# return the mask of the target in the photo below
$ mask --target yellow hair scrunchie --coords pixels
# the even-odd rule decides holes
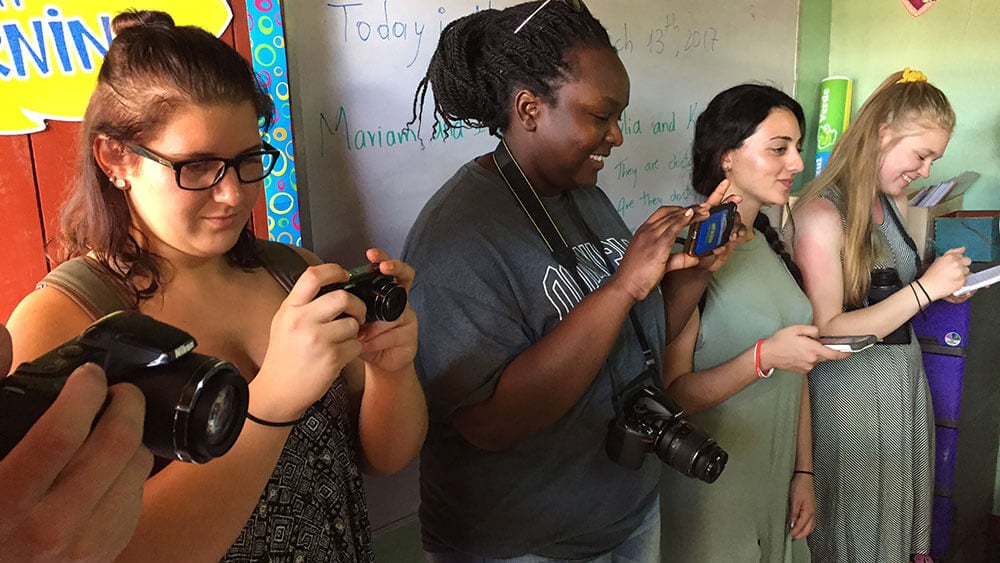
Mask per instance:
[[[902,77],[896,82],[899,83],[924,82],[928,82],[927,76],[919,70],[912,70],[907,66],[903,71]]]

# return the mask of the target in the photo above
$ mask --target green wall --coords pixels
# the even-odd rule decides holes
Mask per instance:
[[[797,60],[795,97],[803,107],[807,121],[807,126],[802,153],[805,169],[798,177],[795,190],[813,178],[815,168],[816,136],[819,101],[819,86],[822,79],[829,75],[830,41],[832,0],[800,0],[799,43]]]
[[[1000,2],[977,0],[941,0],[921,16],[914,19],[897,0],[838,0],[832,4],[829,47],[829,74],[850,76],[854,81],[854,105],[855,109],[887,75],[906,66],[921,70],[948,96],[957,114],[958,122],[945,156],[934,165],[931,178],[917,187],[945,180],[967,170],[979,171],[983,177],[966,193],[965,209],[1000,209],[1000,106],[994,94],[1000,90],[1000,36],[996,30],[996,23],[1000,18]],[[803,35],[802,42],[811,41],[810,37]],[[804,6],[812,0],[802,0]]]

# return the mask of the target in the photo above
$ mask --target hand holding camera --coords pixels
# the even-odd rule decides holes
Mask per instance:
[[[612,276],[609,284],[618,284],[636,301],[641,301],[659,284],[664,274],[668,271],[690,267],[696,264],[697,260],[691,257],[673,252],[673,245],[676,238],[691,222],[697,216],[694,208],[663,206],[654,211],[646,221],[638,227],[618,268]]]
[[[52,406],[41,416],[28,433],[0,463],[0,561],[30,561],[44,553],[50,560],[112,560],[126,545],[135,529],[140,514],[143,486],[152,466],[152,455],[141,443],[144,414],[144,400],[141,392],[132,384],[122,383],[108,387],[105,376],[97,366],[86,364],[72,371]]]
[[[417,348],[417,316],[408,304],[406,292],[412,284],[415,274],[409,265],[399,260],[392,260],[382,249],[370,249],[366,257],[378,266],[372,285],[380,289],[372,292],[368,299],[381,302],[376,306],[380,320],[392,322],[370,322],[361,327],[359,336],[362,343],[361,359],[368,364],[376,367],[383,372],[393,373],[411,369]],[[368,305],[369,315],[373,309],[373,305]]]
[[[234,366],[220,359],[191,352],[196,346],[195,340],[185,332],[136,312],[117,311],[94,322],[77,337],[32,361],[23,363],[0,384],[0,457],[4,456],[14,447],[55,400],[75,369],[87,363],[94,363],[103,368],[109,384],[128,382],[138,387],[146,398],[143,441],[152,452],[161,457],[189,462],[204,463],[227,452],[239,436],[245,419],[248,397],[247,384]]]
[[[392,345],[393,330],[411,324],[413,354],[409,354],[410,364],[416,348],[415,316],[407,305],[406,290],[413,278],[412,270],[401,262],[389,259],[382,250],[371,249],[366,256],[374,263],[347,270],[333,263],[312,266],[304,270],[272,320],[267,351],[258,376],[254,381],[255,397],[265,398],[267,404],[254,404],[251,412],[259,418],[275,421],[296,420],[313,403],[322,396],[347,365],[364,354],[369,357]]]
[[[693,222],[689,228],[684,248],[686,254],[696,257],[703,257],[711,254],[717,249],[728,243],[734,228],[738,222],[737,215],[737,207],[735,203],[729,202],[711,208],[707,219]]]

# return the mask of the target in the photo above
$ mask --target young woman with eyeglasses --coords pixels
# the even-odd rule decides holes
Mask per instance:
[[[315,297],[321,286],[347,279],[344,267],[323,263],[306,251],[255,239],[247,223],[278,153],[261,138],[257,123],[268,124],[273,108],[248,64],[234,50],[202,29],[178,26],[163,12],[125,12],[112,21],[115,34],[84,119],[77,177],[62,214],[61,240],[67,259],[57,270],[78,272],[71,279],[47,277],[41,288],[24,298],[9,321],[16,362],[30,360],[80,333],[102,310],[97,303],[120,303],[189,332],[198,340],[198,352],[231,361],[250,382],[249,418],[231,451],[205,465],[170,462],[146,482],[138,529],[122,558],[145,561],[235,560],[369,561],[373,556],[360,472],[390,473],[402,468],[418,453],[426,429],[426,406],[413,367],[417,332],[415,314],[408,307],[396,322],[365,322],[364,302],[344,290]],[[410,267],[374,248],[366,256],[406,288],[414,275]],[[310,263],[289,292],[278,280],[296,273]]]
[[[417,366],[428,397],[431,425],[421,459],[421,521],[428,560],[436,562],[651,561],[659,561],[659,511],[657,485],[663,463],[651,453],[638,471],[624,468],[606,453],[605,439],[625,387],[643,373],[642,386],[660,383],[663,344],[691,313],[719,257],[703,260],[671,252],[676,237],[693,219],[706,217],[705,209],[660,208],[632,235],[605,194],[594,184],[607,156],[624,141],[618,122],[629,101],[629,78],[604,28],[580,2],[529,2],[501,10],[485,10],[456,20],[445,29],[413,103],[419,121],[428,87],[434,91],[434,113],[447,128],[467,124],[484,127],[503,140],[494,153],[477,157],[462,167],[428,202],[409,233],[403,256],[421,270],[410,297],[422,320]],[[535,193],[543,208],[532,211],[543,224],[552,218],[554,244],[572,250],[552,253],[507,182]],[[725,185],[709,198],[718,204]],[[651,368],[642,356],[648,346]]]

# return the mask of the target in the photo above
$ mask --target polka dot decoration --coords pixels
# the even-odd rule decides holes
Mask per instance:
[[[276,112],[274,121],[264,138],[282,153],[272,173],[264,182],[264,195],[267,206],[267,224],[270,239],[302,246],[299,216],[299,202],[295,180],[294,148],[291,121],[290,93],[288,81],[284,31],[279,0],[246,0],[253,67],[275,104]]]

